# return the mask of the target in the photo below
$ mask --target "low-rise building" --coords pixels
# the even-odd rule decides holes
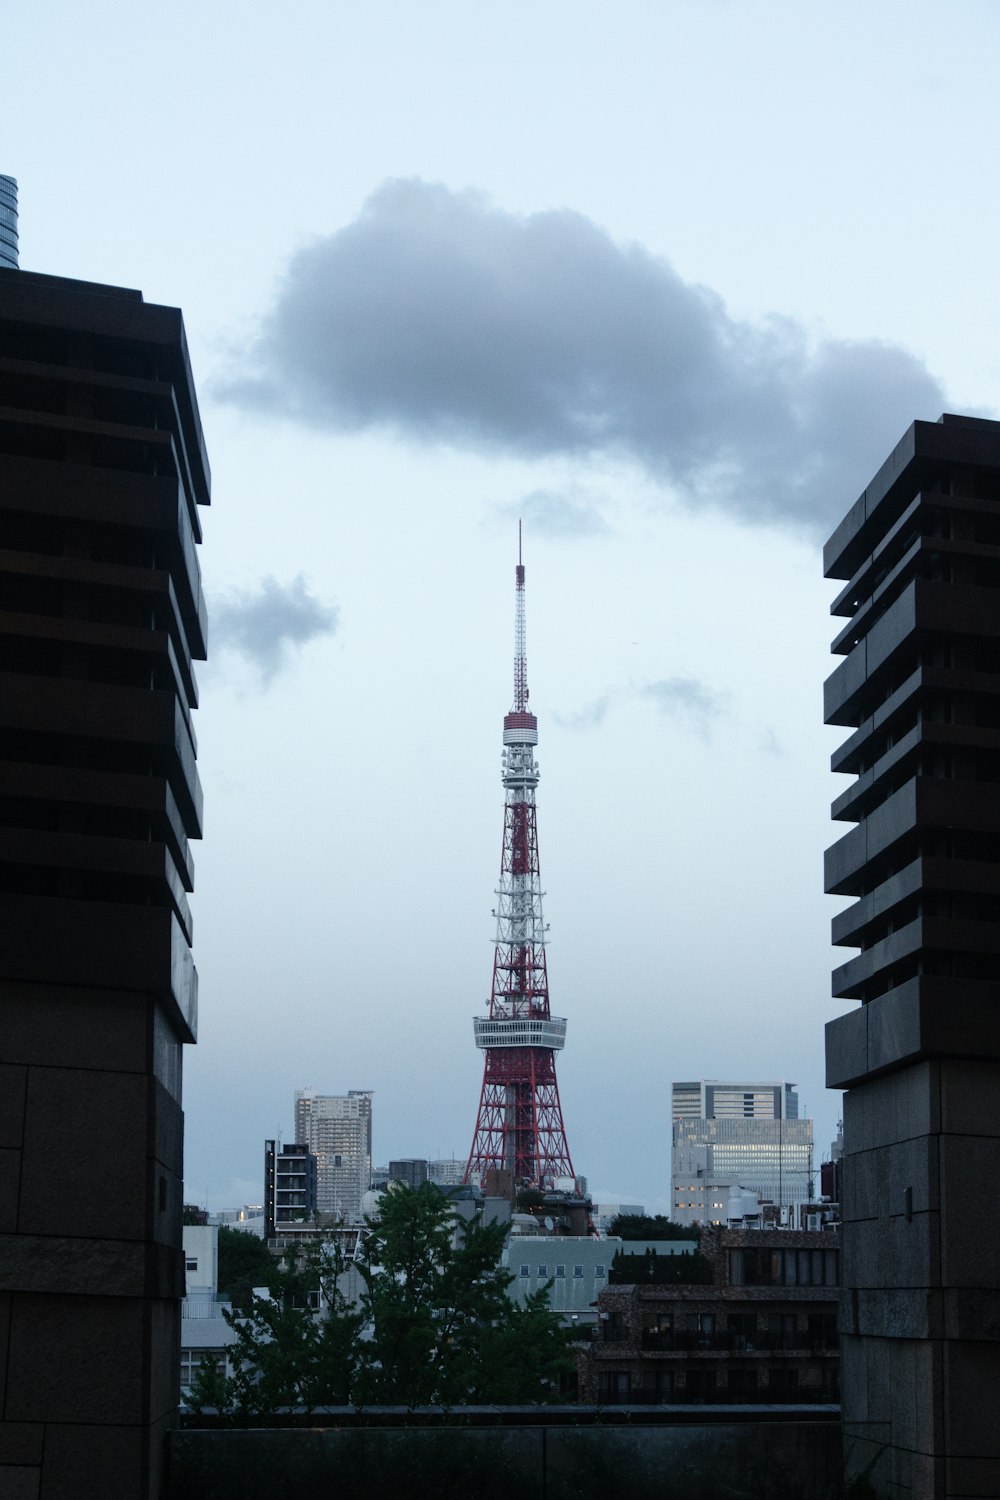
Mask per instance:
[[[539,1234],[511,1234],[503,1251],[500,1263],[514,1276],[507,1292],[513,1302],[523,1306],[529,1294],[549,1285],[549,1306],[560,1315],[565,1324],[581,1328],[594,1328],[598,1322],[597,1297],[608,1286],[608,1278],[615,1253],[622,1248],[622,1240]]]
[[[184,1225],[183,1231],[186,1289],[182,1305],[181,1332],[181,1397],[186,1400],[202,1360],[208,1360],[220,1374],[231,1374],[227,1352],[236,1337],[223,1315],[224,1309],[231,1309],[231,1303],[220,1299],[218,1291],[218,1225]]]
[[[820,1231],[705,1229],[700,1238],[701,1267],[711,1281],[687,1284],[629,1283],[609,1284],[597,1294],[598,1336],[580,1356],[580,1400],[597,1404],[760,1403],[798,1404],[839,1400],[839,1348],[837,1330],[839,1243],[835,1233]]]

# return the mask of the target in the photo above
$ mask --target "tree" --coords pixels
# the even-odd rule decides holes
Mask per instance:
[[[618,1251],[613,1258],[608,1277],[609,1284],[710,1284],[714,1280],[712,1262],[700,1253],[684,1251],[676,1255],[659,1255],[655,1250],[647,1249],[643,1254],[628,1254]]]
[[[249,1310],[253,1287],[266,1287],[276,1295],[282,1288],[280,1277],[280,1263],[267,1247],[265,1242],[252,1233],[221,1226],[218,1235],[218,1284],[221,1294],[240,1309]]]
[[[381,1217],[371,1228],[361,1271],[367,1286],[365,1304],[372,1326],[372,1359],[365,1373],[368,1400],[382,1404],[422,1405],[491,1402],[544,1402],[558,1395],[558,1374],[573,1367],[564,1330],[547,1306],[547,1292],[540,1292],[520,1309],[506,1295],[513,1276],[499,1265],[506,1232],[505,1225],[460,1221],[445,1195],[431,1183],[413,1190],[396,1185],[383,1195]]]
[[[610,1236],[619,1237],[625,1240],[659,1240],[682,1239],[693,1240],[698,1238],[697,1228],[680,1225],[662,1215],[651,1216],[641,1215],[618,1215],[612,1222],[608,1232]]]
[[[365,1314],[349,1307],[337,1282],[346,1265],[338,1247],[308,1246],[298,1255],[289,1249],[280,1263],[271,1259],[270,1290],[266,1296],[251,1293],[244,1309],[223,1310],[223,1316],[236,1335],[228,1354],[235,1371],[231,1377],[220,1376],[209,1364],[200,1366],[191,1390],[190,1403],[196,1411],[210,1406],[242,1417],[265,1416],[285,1406],[349,1405],[354,1398],[352,1387],[359,1361],[359,1340]],[[327,1317],[318,1318],[313,1303],[319,1299],[326,1303]]]
[[[432,1184],[415,1189],[396,1184],[382,1196],[381,1218],[369,1222],[363,1261],[357,1266],[366,1288],[359,1308],[349,1307],[337,1281],[346,1264],[339,1250],[314,1247],[275,1266],[269,1297],[251,1296],[246,1312],[224,1313],[237,1338],[229,1353],[236,1373],[224,1380],[207,1368],[199,1373],[192,1391],[193,1407],[213,1406],[240,1416],[263,1416],[283,1406],[538,1403],[557,1398],[560,1375],[573,1369],[568,1334],[548,1307],[546,1289],[536,1292],[519,1308],[506,1295],[513,1276],[499,1265],[505,1226],[462,1221],[446,1196]],[[317,1290],[326,1304],[324,1317],[309,1307],[309,1293]]]

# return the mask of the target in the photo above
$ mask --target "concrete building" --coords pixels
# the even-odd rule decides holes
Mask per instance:
[[[827,1027],[827,1083],[844,1089],[843,1220],[843,1408],[849,1472],[865,1470],[880,1495],[941,1497],[1000,1495],[1000,1245],[990,1187],[1000,1176],[1000,545],[1000,423],[948,415],[912,425],[826,545],[825,573],[845,582],[831,609],[845,621],[832,649],[844,658],[826,684],[826,721],[849,730],[832,767],[854,778],[832,806],[835,818],[855,824],[827,853],[827,890],[852,900],[833,920],[834,942],[860,951],[833,971],[834,996],[860,1003]]]
[[[0,864],[0,1491],[38,1497],[89,1494],[136,1497],[159,1495],[167,1428],[176,1420],[182,1264],[181,1049],[195,1037],[197,981],[191,955],[191,839],[201,835],[201,804],[192,716],[197,697],[192,659],[205,656],[205,614],[196,550],[209,476],[181,313],[143,301],[141,292],[30,273],[0,265],[0,759]],[[2,205],[7,213],[14,184],[6,179]]]
[[[664,1284],[618,1281],[597,1293],[599,1336],[580,1358],[580,1400],[602,1404],[767,1403],[774,1404],[831,1403],[838,1398],[837,1292],[839,1248],[836,1236],[828,1233],[723,1229],[702,1231],[700,1249],[711,1279],[706,1283]]]
[[[702,1080],[672,1084],[671,1216],[677,1224],[726,1223],[729,1192],[738,1188],[754,1191],[761,1199],[784,1207],[791,1222],[798,1206],[812,1198],[813,1121],[798,1119],[798,1097],[793,1085],[783,1082],[723,1082]]]
[[[606,1287],[611,1264],[617,1251],[621,1250],[623,1242],[617,1239],[596,1240],[591,1236],[560,1236],[511,1232],[500,1262],[514,1276],[508,1294],[515,1303],[523,1305],[528,1295],[550,1284],[549,1305],[561,1318],[564,1324],[581,1328],[594,1328],[597,1322],[596,1298]]]
[[[279,1147],[274,1139],[265,1142],[265,1194],[263,1235],[269,1239],[280,1233],[289,1225],[307,1223],[313,1219],[317,1210],[317,1163],[314,1155],[304,1143],[294,1143]]]
[[[411,1188],[416,1188],[428,1181],[428,1163],[426,1159],[410,1159],[391,1159],[388,1168],[387,1181],[402,1183]]]
[[[449,1159],[433,1159],[428,1161],[428,1181],[442,1187],[458,1186],[464,1181],[465,1160]]]
[[[758,1118],[771,1120],[782,1119],[799,1119],[798,1096],[794,1085],[784,1082],[721,1082],[713,1080],[700,1080],[692,1082],[674,1082],[671,1089],[671,1115],[673,1120],[686,1119]]]
[[[645,1216],[645,1207],[641,1204],[617,1203],[599,1203],[593,1205],[593,1218],[595,1227],[600,1234],[607,1235],[615,1219],[621,1216],[634,1216],[641,1217]]]
[[[220,1299],[218,1289],[218,1226],[183,1225],[183,1246],[185,1266],[185,1296],[182,1305],[181,1333],[180,1382],[182,1398],[186,1398],[202,1360],[208,1360],[220,1375],[233,1373],[228,1359],[228,1348],[235,1342],[235,1334],[223,1316],[224,1310],[231,1310],[231,1304]]]
[[[305,1090],[295,1094],[295,1139],[305,1144],[314,1155],[317,1163],[317,1205],[319,1213],[349,1222],[360,1222],[362,1197],[372,1182],[372,1091],[352,1090],[345,1096],[328,1096]]]

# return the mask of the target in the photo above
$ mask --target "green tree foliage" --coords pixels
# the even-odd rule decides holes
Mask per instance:
[[[399,1184],[383,1195],[381,1219],[370,1224],[364,1257],[358,1268],[366,1288],[359,1308],[349,1308],[337,1283],[345,1261],[333,1249],[315,1249],[273,1264],[272,1295],[251,1298],[246,1311],[225,1314],[237,1337],[229,1353],[236,1373],[224,1381],[209,1366],[199,1372],[191,1394],[194,1409],[212,1407],[245,1417],[262,1417],[284,1406],[536,1403],[557,1399],[560,1375],[573,1369],[567,1334],[547,1305],[547,1290],[536,1292],[519,1308],[506,1295],[512,1276],[498,1265],[505,1235],[504,1226],[460,1222],[447,1197],[431,1184],[413,1190]],[[327,1314],[318,1318],[308,1302],[312,1291],[321,1291]]]
[[[520,1309],[506,1295],[513,1276],[498,1265],[505,1238],[504,1225],[484,1225],[478,1219],[462,1225],[457,1235],[455,1215],[445,1196],[430,1183],[415,1190],[395,1189],[384,1195],[381,1218],[368,1238],[366,1263],[360,1268],[367,1284],[366,1309],[372,1324],[373,1358],[364,1376],[367,1402],[412,1405],[499,1402],[535,1403],[555,1399],[560,1372],[573,1367],[559,1318],[549,1311],[544,1291]]]
[[[318,1245],[287,1252],[280,1262],[270,1256],[270,1281],[260,1278],[251,1284],[271,1287],[268,1296],[250,1294],[244,1309],[222,1310],[236,1337],[228,1352],[235,1373],[229,1378],[219,1376],[210,1363],[202,1363],[191,1389],[190,1404],[196,1410],[215,1408],[243,1417],[261,1417],[284,1407],[350,1404],[358,1360],[358,1348],[364,1313],[348,1307],[337,1280],[347,1266],[339,1249]],[[322,1298],[330,1315],[318,1319],[314,1306]]]
[[[253,1287],[266,1287],[273,1293],[286,1290],[281,1280],[281,1267],[264,1242],[254,1234],[221,1225],[218,1237],[218,1284],[221,1295],[243,1310],[250,1310]]]
[[[661,1215],[652,1216],[638,1215],[618,1215],[613,1221],[609,1230],[609,1235],[631,1241],[638,1240],[652,1241],[681,1239],[692,1240],[697,1238],[697,1231],[691,1227],[680,1225]]]
[[[651,1248],[640,1254],[627,1254],[620,1251],[615,1254],[609,1272],[609,1284],[656,1284],[661,1285],[712,1284],[713,1270],[711,1262],[699,1253],[685,1252],[674,1255],[660,1255]]]

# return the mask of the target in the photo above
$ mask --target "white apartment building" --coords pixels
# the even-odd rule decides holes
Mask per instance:
[[[186,1398],[202,1360],[208,1360],[219,1374],[232,1374],[228,1359],[229,1346],[235,1341],[235,1334],[223,1318],[223,1309],[231,1306],[218,1298],[218,1225],[185,1225],[182,1230],[185,1265],[186,1291],[182,1306],[181,1335],[181,1382],[182,1399]]]
[[[372,1174],[372,1091],[352,1090],[345,1096],[322,1095],[309,1090],[300,1090],[295,1094],[295,1140],[308,1146],[317,1160],[317,1208],[319,1213],[332,1215],[348,1223],[360,1222],[362,1197],[370,1186]]]

